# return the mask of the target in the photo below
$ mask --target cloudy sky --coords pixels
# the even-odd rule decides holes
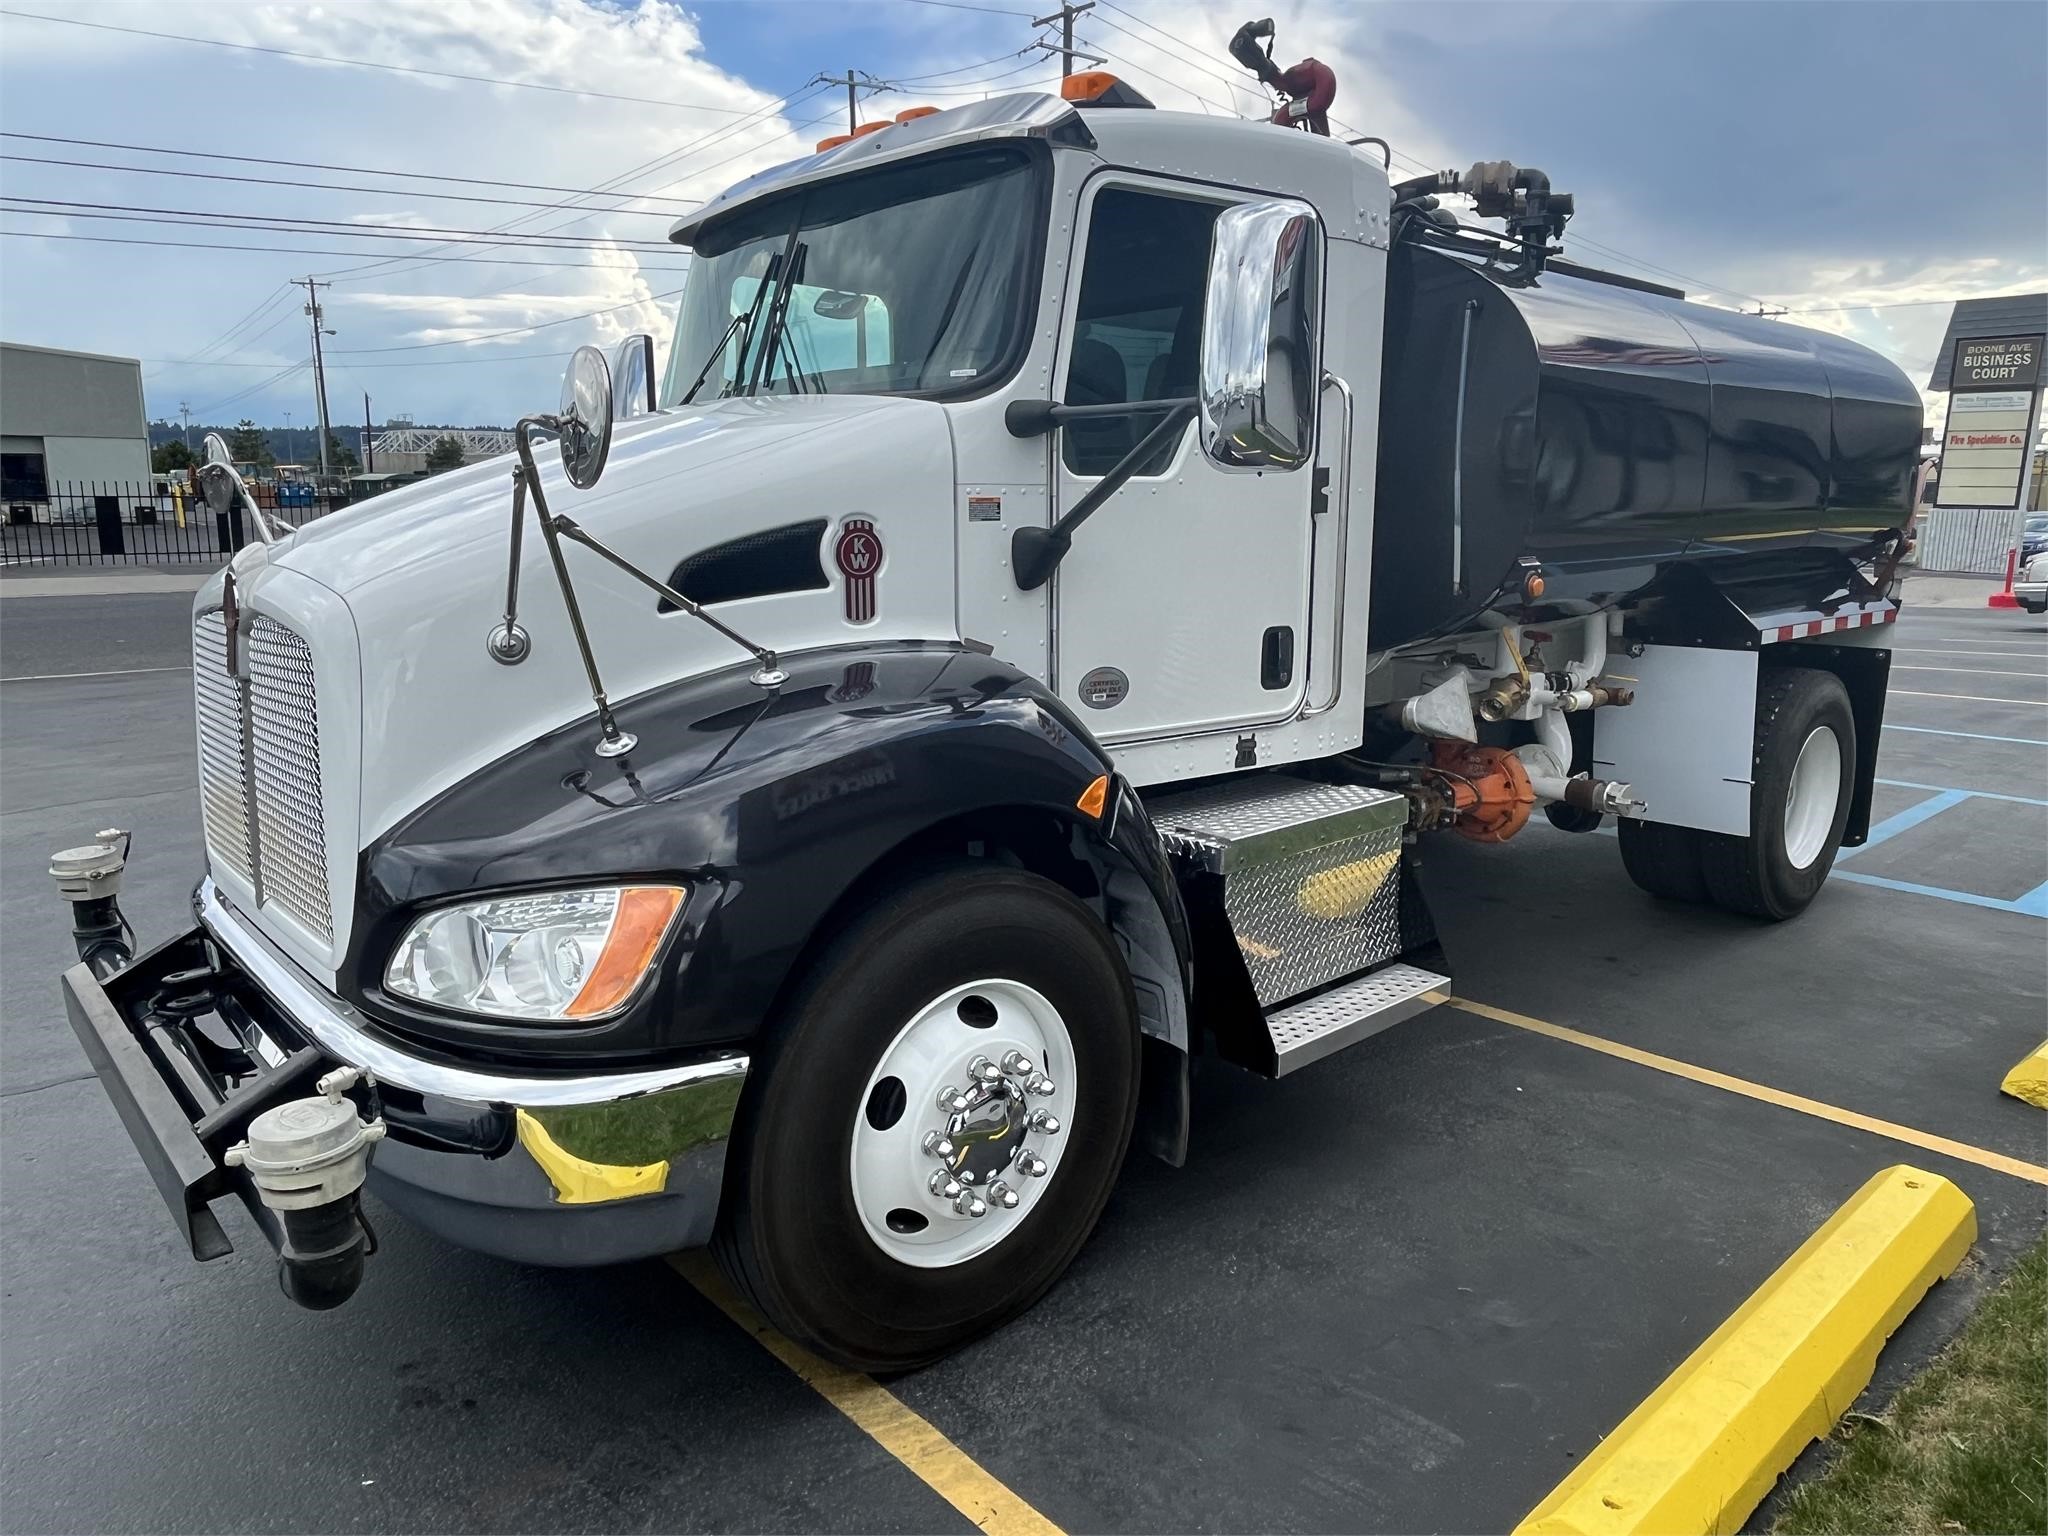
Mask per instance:
[[[563,359],[575,345],[650,329],[663,350],[687,260],[661,243],[676,211],[844,126],[844,93],[805,82],[849,67],[901,83],[863,116],[1038,85],[1057,74],[1030,45],[1034,12],[1000,0],[403,0],[8,0],[0,16],[1,333],[6,339],[142,357],[151,415],[307,423],[312,407],[301,277],[326,280],[330,404],[339,420],[407,414],[420,422],[494,424],[552,403]],[[1567,239],[1578,259],[1673,283],[1715,303],[1772,306],[1885,351],[1923,383],[1953,298],[2048,287],[2048,7],[2033,3],[1342,4],[1258,0],[1277,17],[1282,62],[1312,53],[1338,70],[1340,122],[1391,139],[1406,171],[1502,157],[1545,168],[1581,211]],[[1079,25],[1084,44],[1167,108],[1251,115],[1263,98],[1223,49],[1251,0],[1230,6],[1103,0]]]

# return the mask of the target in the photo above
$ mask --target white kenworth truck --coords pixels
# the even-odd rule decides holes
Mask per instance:
[[[572,359],[559,411],[521,422],[518,450],[290,530],[270,527],[219,463],[204,478],[257,535],[196,598],[192,659],[206,860],[189,932],[134,955],[117,905],[124,833],[57,856],[82,959],[62,980],[70,1020],[197,1259],[229,1250],[212,1202],[236,1194],[277,1254],[285,1293],[313,1308],[345,1301],[374,1249],[359,1190],[455,1243],[536,1265],[600,1265],[707,1243],[762,1313],[824,1357],[872,1371],[928,1362],[1031,1305],[1087,1240],[1132,1142],[1180,1162],[1197,1056],[1278,1078],[1425,1010],[1450,982],[1416,873],[1434,838],[1507,841],[1539,814],[1570,832],[1618,819],[1620,869],[1654,896],[1786,920],[1812,901],[1838,848],[1864,839],[1923,408],[1898,368],[1840,339],[1704,306],[1560,259],[1570,198],[1507,162],[1393,183],[1376,144],[1261,123],[1161,112],[1108,76],[1077,76],[1066,90],[912,113],[743,182],[674,226],[694,257],[662,380],[646,338]]]

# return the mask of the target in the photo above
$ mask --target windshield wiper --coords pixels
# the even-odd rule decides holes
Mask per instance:
[[[755,330],[755,323],[782,266],[785,255],[779,252],[772,256],[747,309],[735,315],[718,343],[707,358],[701,371],[678,403],[686,403],[692,400],[737,332],[745,332],[736,360],[732,378],[724,393],[732,393],[732,386],[744,378]]]
[[[769,308],[758,347],[748,347],[754,358],[754,366],[746,393],[755,395],[766,381],[769,369],[783,338],[791,296],[804,268],[808,245],[800,240],[793,240],[784,269],[785,275]]]

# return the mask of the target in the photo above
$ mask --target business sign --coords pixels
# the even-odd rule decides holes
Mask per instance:
[[[1957,341],[1951,379],[1951,390],[2034,388],[2039,382],[2042,336]]]
[[[2017,508],[2027,483],[2041,371],[2042,336],[1960,340],[1956,343],[1936,505],[1940,507]]]

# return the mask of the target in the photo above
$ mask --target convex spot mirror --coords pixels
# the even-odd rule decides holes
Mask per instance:
[[[565,472],[573,487],[585,490],[595,485],[604,470],[612,438],[613,402],[610,369],[601,350],[588,345],[577,348],[565,373],[557,419],[558,440]]]
[[[1219,214],[1213,230],[1203,327],[1199,379],[1200,432],[1203,451],[1214,462],[1231,468],[1292,469],[1308,461],[1313,449],[1318,390],[1321,292],[1321,233],[1312,207],[1296,199],[1264,199],[1231,206]]]
[[[240,475],[222,438],[217,433],[207,433],[202,444],[202,462],[197,471],[200,491],[210,511],[219,517],[229,514],[239,498],[256,523],[258,534],[268,542],[270,531]]]

